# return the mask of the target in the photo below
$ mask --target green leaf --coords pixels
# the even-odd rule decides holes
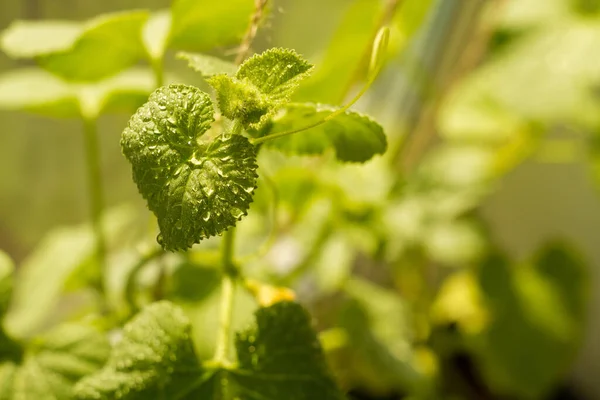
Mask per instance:
[[[281,302],[257,311],[255,325],[237,335],[235,342],[238,358],[236,367],[208,366],[203,370],[196,357],[190,338],[190,325],[180,308],[164,301],[149,306],[125,326],[123,339],[114,349],[105,367],[96,374],[86,377],[77,385],[75,398],[79,400],[133,400],[153,398],[163,398],[171,400],[213,399],[226,400],[241,399],[279,400],[283,398],[291,400],[342,400],[344,397],[336,386],[328,369],[322,349],[311,325],[310,316],[299,304],[288,302]]]
[[[238,68],[234,63],[212,56],[206,54],[183,52],[179,52],[177,55],[178,58],[188,61],[188,66],[197,72],[201,73],[203,77],[208,77],[219,74],[233,75],[237,72]]]
[[[228,118],[240,120],[246,127],[259,128],[274,114],[277,109],[289,101],[292,94],[302,80],[307,77],[313,67],[292,50],[274,48],[253,56],[241,65],[234,78],[222,74],[214,76],[207,80],[209,84],[215,88],[221,112]]]
[[[80,116],[79,105],[76,95],[72,87],[67,83],[47,72],[38,68],[22,68],[17,70],[6,72],[0,76],[0,109],[26,111],[53,117],[70,117],[74,118]]]
[[[347,111],[323,124],[298,133],[267,141],[264,145],[273,147],[288,153],[310,155],[322,154],[330,148],[334,149],[337,157],[340,161],[355,162],[364,162],[379,154],[383,154],[387,148],[387,141],[382,127],[368,117],[353,111]],[[337,110],[337,108],[325,105],[305,103],[292,103],[287,106],[271,119],[270,123],[260,132],[260,136],[300,129],[320,121]]]
[[[237,72],[236,77],[241,80],[246,80],[251,83],[259,89],[261,93],[268,95],[271,100],[278,103],[287,102],[301,81],[308,76],[313,67],[310,63],[305,60],[293,50],[274,48],[251,57],[242,64]]]
[[[196,88],[184,85],[172,85],[155,90],[148,100],[132,117],[121,138],[123,153],[133,166],[133,177],[141,194],[147,201],[149,209],[157,216],[160,230],[159,241],[164,248],[170,250],[186,249],[205,238],[219,234],[235,224],[248,210],[256,184],[256,156],[254,147],[244,136],[225,134],[206,142],[202,141],[204,133],[209,129],[213,120],[213,108],[209,96]]]
[[[7,254],[0,250],[0,318],[5,316],[8,307],[12,296],[13,288],[13,283],[14,265],[11,259]]]
[[[8,400],[71,400],[73,395],[73,388],[76,382],[83,377],[96,371],[102,366],[108,356],[110,349],[108,341],[104,335],[93,328],[84,325],[66,324],[58,327],[44,335],[33,340],[21,358],[10,360],[5,360],[0,366],[0,398]]]
[[[236,384],[238,397],[245,400],[255,399],[274,400],[310,400],[314,399],[331,400],[342,400],[344,396],[337,387],[328,368],[324,354],[312,325],[309,314],[299,304],[291,302],[280,302],[268,307],[259,309],[256,313],[256,325],[237,335],[236,346],[238,357],[238,367],[230,373]]]
[[[554,243],[544,247],[532,260],[524,264],[512,265],[502,256],[491,256],[480,266],[478,279],[491,320],[489,327],[479,334],[468,338],[486,381],[498,394],[523,398],[541,398],[552,390],[556,382],[561,380],[565,372],[564,366],[572,362],[580,345],[585,326],[586,306],[589,296],[588,274],[583,263],[573,251],[560,244]]]
[[[175,0],[172,5],[172,25],[170,37],[170,44],[173,48],[198,51],[210,50],[215,47],[239,43],[244,35],[254,10],[254,0],[232,0],[224,1],[202,0]]]
[[[113,348],[107,363],[102,370],[81,380],[75,388],[75,399],[82,400],[87,399],[106,400],[163,398],[175,400],[183,398],[182,393],[186,392],[192,382],[202,375],[202,369],[196,357],[190,337],[191,324],[187,318],[179,308],[166,301],[150,304],[124,327],[122,340]]]
[[[142,28],[148,17],[146,11],[134,11],[101,15],[82,24],[63,23],[31,22],[20,21],[15,23],[4,33],[2,42],[3,48],[9,55],[33,57],[47,70],[66,79],[76,81],[96,81],[114,74],[132,65],[144,57],[145,51],[142,41]],[[48,46],[44,46],[47,37],[49,37]]]

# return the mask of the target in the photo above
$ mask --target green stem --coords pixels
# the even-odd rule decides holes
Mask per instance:
[[[151,62],[152,68],[155,78],[155,83],[156,87],[160,87],[164,85],[164,76],[163,59],[161,58],[156,58],[158,59],[153,59]]]
[[[221,251],[223,272],[222,289],[219,329],[218,333],[214,359],[218,364],[226,366],[229,362],[228,357],[228,351],[230,340],[236,282],[238,278],[239,272],[233,262],[235,235],[235,228],[231,228],[224,233]]]
[[[90,209],[92,218],[92,222],[96,244],[95,248],[97,266],[98,266],[97,288],[102,295],[105,295],[104,282],[104,272],[106,260],[106,246],[102,222],[102,215],[104,206],[102,184],[102,179],[97,127],[95,118],[84,118],[84,138],[88,175]]]
[[[136,279],[143,268],[147,263],[160,256],[165,253],[162,248],[158,248],[142,256],[131,270],[127,278],[125,289],[125,299],[130,308],[130,311],[132,314],[138,311],[138,307],[136,303],[135,296],[135,289]]]

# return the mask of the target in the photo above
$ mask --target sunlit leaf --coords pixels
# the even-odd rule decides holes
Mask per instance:
[[[168,45],[169,36],[171,28],[171,14],[169,10],[162,10],[151,14],[143,29],[142,38],[147,51],[152,60],[159,60],[163,58]]]
[[[171,85],[156,90],[149,99],[132,117],[121,138],[123,153],[133,166],[133,177],[142,196],[147,200],[148,206],[157,216],[161,233],[158,240],[165,249],[172,250],[186,249],[205,238],[219,234],[231,227],[247,212],[256,183],[256,157],[254,148],[244,136],[225,134],[206,142],[201,137],[210,127],[214,119],[212,103],[208,95],[193,87],[184,85]]]

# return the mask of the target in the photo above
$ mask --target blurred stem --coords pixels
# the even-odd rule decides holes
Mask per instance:
[[[95,252],[98,271],[97,282],[95,282],[96,287],[102,296],[105,296],[104,279],[104,272],[106,265],[106,246],[104,232],[102,224],[102,216],[104,207],[102,178],[99,145],[97,127],[97,118],[84,117],[84,139],[88,176],[90,210],[92,219],[92,223],[95,236]]]
[[[243,39],[239,48],[239,52],[235,60],[235,64],[239,65],[243,62],[248,55],[253,42],[256,36],[261,21],[263,17],[264,11],[269,0],[255,0],[255,9]]]
[[[214,358],[214,361],[219,364],[225,366],[229,363],[228,356],[228,351],[231,334],[231,328],[232,321],[236,282],[239,277],[239,271],[233,262],[235,238],[235,226],[224,233],[221,248],[222,266],[223,270],[222,287],[219,328]]]
[[[500,6],[502,1],[497,0],[489,3],[478,1],[455,7],[452,24],[448,27],[436,66],[433,81],[426,95],[425,103],[414,125],[408,127],[406,136],[394,153],[393,162],[397,164],[404,173],[410,173],[419,163],[436,140],[437,136],[436,122],[438,113],[445,97],[455,84],[478,65],[485,55],[492,32],[493,26],[481,26],[481,15],[485,6]]]
[[[164,61],[162,57],[160,58],[152,59],[151,64],[155,79],[155,85],[157,88],[163,86],[164,84]]]
[[[159,257],[164,254],[164,250],[160,247],[149,252],[142,256],[131,270],[127,278],[125,289],[125,299],[130,309],[130,313],[132,314],[138,311],[139,307],[137,305],[135,298],[135,288],[136,280],[144,266],[154,259]]]

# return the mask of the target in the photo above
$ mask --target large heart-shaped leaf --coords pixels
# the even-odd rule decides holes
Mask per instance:
[[[256,184],[256,156],[254,147],[244,136],[227,133],[206,141],[203,136],[211,126],[214,111],[209,96],[198,89],[187,85],[171,85],[156,90],[149,99],[132,117],[122,136],[121,143],[124,154],[133,166],[133,177],[142,196],[147,200],[148,206],[157,216],[160,229],[159,241],[164,248],[170,250],[187,249],[202,239],[219,234],[235,224],[248,210]]]

